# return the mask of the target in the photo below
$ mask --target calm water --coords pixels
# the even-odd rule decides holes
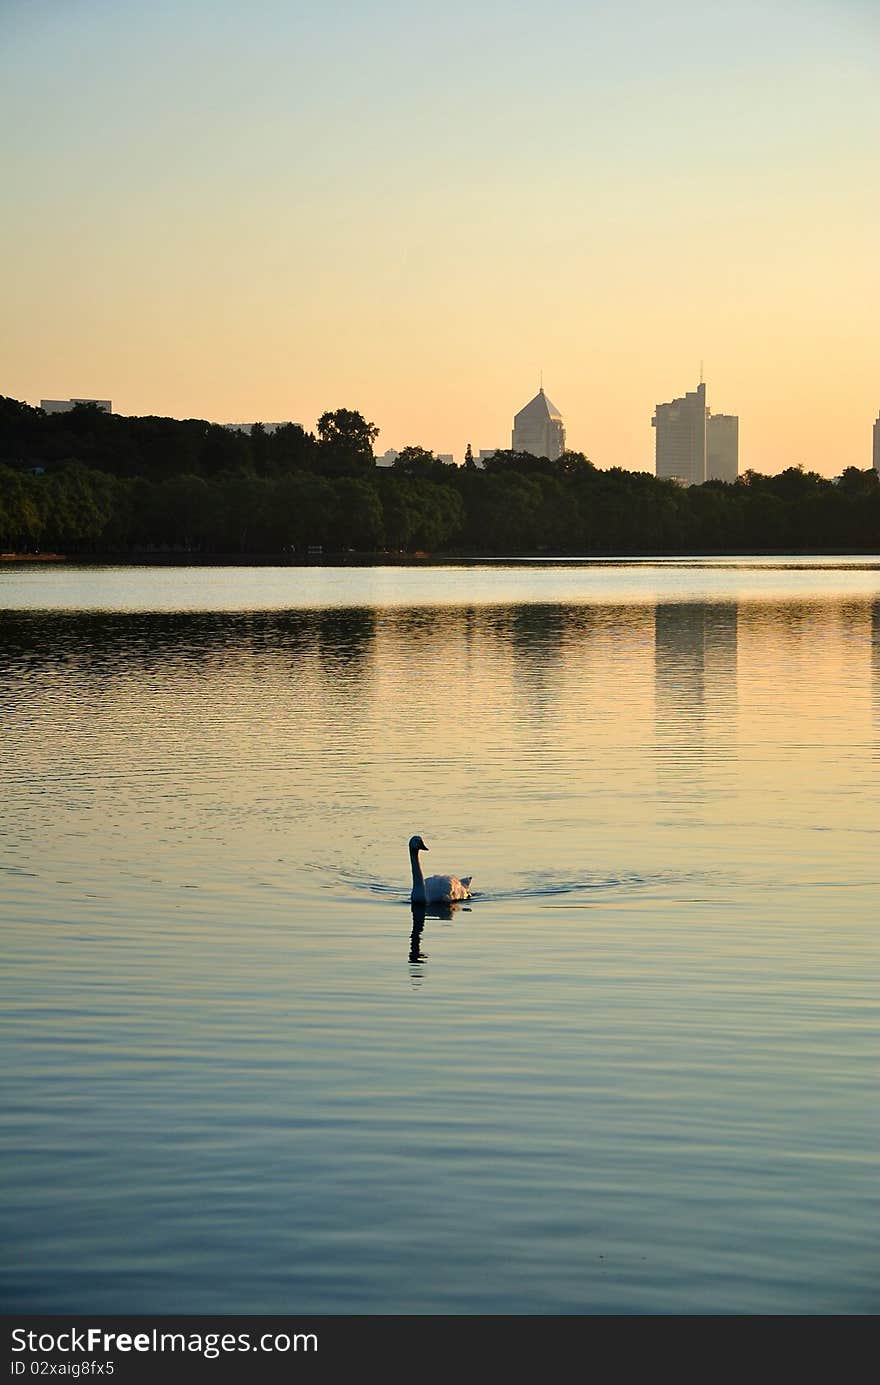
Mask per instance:
[[[874,1312],[880,1310],[877,903],[880,874],[880,564],[853,563],[564,564],[396,569],[0,569],[0,872],[5,946],[1,1131],[8,1217],[1,1293],[6,1311],[399,1313]],[[426,865],[475,877],[472,906],[413,930],[405,841],[417,831],[431,848]]]

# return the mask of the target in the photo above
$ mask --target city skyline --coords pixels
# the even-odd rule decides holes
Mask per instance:
[[[453,455],[509,435],[510,381],[526,399],[543,373],[564,405],[568,444],[605,467],[652,468],[651,402],[678,396],[703,357],[714,388],[748,421],[748,466],[768,474],[798,464],[828,476],[865,462],[864,419],[878,413],[880,353],[873,306],[880,290],[875,241],[880,202],[875,173],[877,10],[855,0],[706,8],[681,0],[660,9],[642,0],[608,7],[555,0],[543,26],[525,6],[428,4],[402,24],[394,5],[323,7],[259,0],[250,8],[193,0],[185,26],[167,0],[142,12],[88,0],[49,11],[14,1],[4,9],[3,115],[17,138],[6,162],[2,253],[15,272],[6,292],[0,373],[7,394],[32,401],[48,390],[112,398],[123,413],[216,419],[309,418],[344,404],[377,420],[386,449],[416,441]],[[517,94],[539,65],[554,73],[553,94],[522,102]]]
[[[707,405],[706,383],[701,379],[697,389],[671,401],[655,404],[651,422],[655,432],[654,473],[658,478],[674,479],[686,484],[700,484],[706,480],[735,481],[744,471],[758,469],[741,465],[739,453],[739,415],[711,411]],[[512,450],[558,458],[564,450],[578,451],[567,444],[563,415],[546,396],[542,383],[536,396],[514,415],[511,442]],[[92,404],[107,412],[114,412],[110,399],[72,397],[65,400],[41,398],[39,406],[45,413],[65,413],[78,404]],[[232,423],[206,419],[229,430],[249,434],[258,422],[267,434],[292,423],[306,427],[301,418],[272,421],[257,419]],[[848,463],[863,471],[872,467],[880,473],[880,411],[867,443],[868,461]],[[392,466],[402,449],[378,445],[373,448],[377,466]],[[507,449],[500,445],[472,450],[478,464]],[[428,446],[435,458],[448,464],[464,464],[465,450],[459,457]],[[591,458],[594,464],[603,469],[601,459]]]

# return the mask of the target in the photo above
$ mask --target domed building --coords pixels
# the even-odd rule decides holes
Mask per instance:
[[[565,431],[562,417],[558,410],[547,397],[542,386],[538,394],[515,415],[512,436],[512,450],[519,452],[526,452],[537,457],[546,457],[552,460],[559,458],[565,450]]]

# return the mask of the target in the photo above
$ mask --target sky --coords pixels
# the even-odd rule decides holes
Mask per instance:
[[[607,0],[379,2],[359,0],[174,0],[0,0],[1,258],[0,392],[36,405],[41,398],[110,397],[116,412],[235,421],[295,420],[310,429],[325,409],[356,408],[381,429],[377,449],[415,444],[445,453],[509,446],[512,415],[543,385],[565,418],[568,444],[603,466],[653,471],[652,407],[696,387],[702,364],[711,409],[740,415],[740,466],[771,473],[795,464],[830,475],[871,464],[871,427],[880,410],[880,179],[878,175],[880,12],[879,0]]]

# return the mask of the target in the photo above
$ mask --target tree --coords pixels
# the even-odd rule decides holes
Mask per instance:
[[[212,486],[214,502],[213,510],[217,533],[225,550],[238,552],[269,551],[277,545],[273,541],[273,534],[277,530],[272,483],[261,477],[239,473],[222,475]]]
[[[223,472],[245,471],[252,472],[252,455],[250,438],[245,434],[238,431],[232,431],[220,425],[211,425],[206,438],[202,458],[202,470],[205,475],[213,476]]]
[[[21,460],[44,461],[46,438],[46,416],[41,410],[5,396],[0,396],[0,461],[11,462]]]
[[[880,486],[880,473],[873,467],[863,471],[855,467],[852,466],[845,468],[840,478],[839,487],[843,493],[853,496],[867,496],[876,492]]]
[[[324,545],[331,542],[337,509],[337,499],[331,483],[324,478],[310,473],[293,471],[277,480],[275,495],[276,514],[282,533],[281,547],[292,547],[304,552],[310,545]]]
[[[262,422],[253,422],[250,434],[251,458],[254,468],[259,475],[263,475],[267,472],[268,446],[268,436]]]
[[[375,466],[372,446],[379,434],[378,426],[366,421],[360,412],[344,409],[323,413],[317,424],[321,454],[321,469],[334,474],[358,474]]]
[[[33,547],[40,539],[44,526],[44,519],[38,497],[36,482],[39,478],[34,478],[0,465],[0,543],[16,551],[24,551]]]
[[[476,466],[470,442],[467,443],[464,459],[464,465],[467,470],[475,470]]]
[[[479,549],[497,553],[533,552],[539,543],[537,517],[542,501],[542,492],[537,479],[502,469],[485,475],[479,473],[473,478],[483,483],[471,495],[467,515],[467,539]]]
[[[160,542],[170,542],[188,551],[198,548],[214,529],[216,520],[216,493],[203,478],[182,474],[170,478],[156,488],[155,498],[157,502]]]
[[[437,460],[432,452],[420,446],[407,445],[401,450],[393,464],[395,469],[407,472],[413,475],[428,475]]]
[[[94,550],[98,546],[114,515],[118,505],[117,490],[120,483],[104,472],[86,468],[75,461],[43,479],[44,509],[47,539],[53,546],[69,550],[83,548]]]
[[[464,505],[458,492],[450,486],[437,483],[423,478],[414,477],[407,480],[408,502],[413,522],[409,545],[411,549],[433,552],[443,547],[463,530],[465,521]]]
[[[559,552],[571,552],[576,550],[580,539],[582,526],[577,498],[559,477],[542,475],[537,478],[542,500],[537,515],[537,544],[539,548]]]
[[[355,478],[343,477],[332,483],[338,506],[335,518],[333,537],[336,547],[371,552],[381,547],[383,539],[383,518],[382,509],[378,496],[371,483]]]
[[[317,462],[318,448],[314,435],[305,431],[300,424],[286,423],[267,436],[269,468],[274,474],[285,475],[295,471],[314,471]]]
[[[557,461],[556,466],[566,475],[584,475],[588,473],[595,473],[597,467],[581,452],[566,450]]]
[[[806,472],[801,466],[787,468],[779,474],[765,478],[765,483],[772,493],[787,501],[797,501],[823,488],[827,488],[832,483],[814,472]]]
[[[417,527],[419,518],[418,509],[414,502],[413,488],[408,479],[391,474],[381,478],[380,491],[383,514],[383,524],[386,543],[391,550],[405,551],[409,547],[411,539]]]

